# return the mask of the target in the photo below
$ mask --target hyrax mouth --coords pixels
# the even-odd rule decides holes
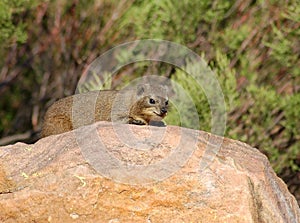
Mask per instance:
[[[153,113],[158,116],[162,118],[164,118],[167,114],[167,112],[162,113],[158,113],[154,111]]]

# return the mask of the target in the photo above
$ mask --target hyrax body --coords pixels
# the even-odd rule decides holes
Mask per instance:
[[[59,100],[52,105],[45,114],[41,136],[44,137],[51,135],[58,134],[72,130],[82,126],[91,124],[97,121],[108,121],[141,125],[147,125],[151,122],[161,125],[164,123],[160,121],[167,115],[168,101],[167,90],[165,86],[151,86],[147,84],[137,86],[135,89],[127,89],[119,91],[115,90],[96,91],[80,94],[76,94]]]

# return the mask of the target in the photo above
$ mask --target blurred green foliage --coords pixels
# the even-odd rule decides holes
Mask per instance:
[[[34,0],[3,0],[1,1],[0,2],[0,43],[1,47],[6,47],[16,42],[19,43],[23,43],[25,42],[27,38],[27,34],[25,28],[25,24],[18,20],[18,16],[22,16],[22,13],[26,10],[31,8],[35,5]]]
[[[296,182],[286,175],[299,172],[300,158],[300,42],[300,0],[282,1],[278,0],[268,1],[255,1],[249,0],[227,1],[203,0],[189,1],[151,0],[147,1],[133,0],[111,1],[106,0],[85,2],[76,0],[66,1],[2,0],[0,4],[0,44],[2,48],[0,54],[5,59],[1,61],[0,92],[1,99],[0,110],[0,134],[4,136],[20,133],[30,129],[39,130],[45,110],[56,99],[72,94],[81,75],[95,58],[118,44],[138,39],[149,38],[169,40],[185,45],[204,58],[217,77],[223,92],[227,110],[227,127],[225,136],[243,141],[259,149],[267,155],[277,173],[288,182]],[[194,119],[190,111],[196,109],[199,116],[199,128],[209,132],[211,128],[211,118],[210,107],[202,88],[183,70],[156,62],[141,62],[124,67],[109,83],[113,87],[140,75],[147,74],[162,74],[170,78],[188,92],[189,99],[194,105],[178,100],[166,120],[168,124],[173,124],[191,127],[194,123],[189,122]],[[95,83],[85,87],[94,89],[104,81],[96,78]],[[117,56],[119,60],[125,60],[129,52],[125,52]],[[194,69],[194,63],[187,62],[184,70]],[[299,186],[291,190],[300,198]],[[178,95],[179,98],[187,95]]]

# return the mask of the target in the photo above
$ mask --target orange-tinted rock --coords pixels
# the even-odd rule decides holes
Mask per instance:
[[[289,192],[283,181],[276,176],[265,156],[255,149],[241,142],[214,136],[208,133],[171,126],[165,128],[145,126],[118,125],[113,128],[109,123],[102,122],[81,128],[75,131],[44,138],[32,145],[18,143],[10,146],[0,147],[0,222],[147,222],[277,222],[300,222],[300,211],[295,199]],[[220,149],[214,145],[222,142]],[[107,153],[100,149],[101,145]],[[106,158],[106,154],[114,158]]]

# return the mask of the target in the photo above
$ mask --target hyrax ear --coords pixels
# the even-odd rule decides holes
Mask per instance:
[[[141,84],[137,86],[137,95],[139,96],[143,95],[146,91],[147,92],[150,87],[150,85],[148,84]]]

